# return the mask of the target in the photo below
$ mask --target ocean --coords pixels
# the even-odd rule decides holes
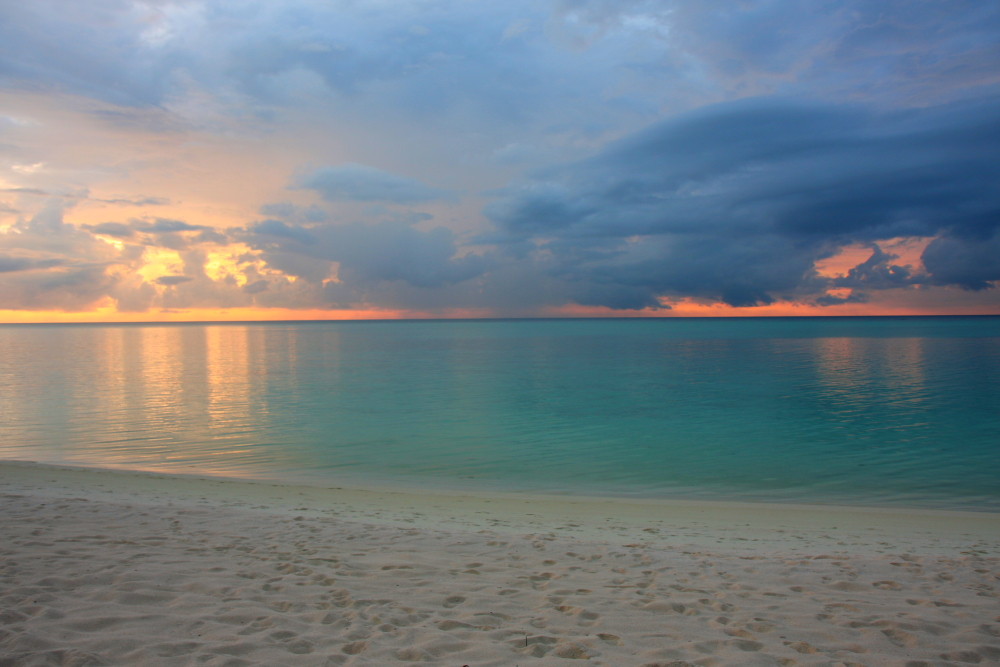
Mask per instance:
[[[0,459],[342,485],[562,494],[983,510],[1000,512],[1000,317],[468,320],[120,325],[0,325]]]

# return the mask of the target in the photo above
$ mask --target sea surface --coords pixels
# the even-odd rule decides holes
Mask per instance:
[[[567,494],[899,506],[1000,511],[1000,317],[793,318],[414,321],[147,325],[0,325],[0,458],[66,464],[271,479],[324,484]]]

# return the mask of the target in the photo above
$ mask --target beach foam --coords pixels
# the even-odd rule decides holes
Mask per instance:
[[[563,665],[567,659],[606,665],[915,665],[1000,663],[999,591],[1000,516],[991,514],[544,497],[409,493],[390,490],[332,489],[3,462],[0,468],[3,513],[0,665],[57,665],[369,665],[414,662],[448,665]]]

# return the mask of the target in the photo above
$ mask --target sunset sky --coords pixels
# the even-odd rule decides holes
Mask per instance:
[[[695,1],[185,0],[0,0],[0,322],[299,319],[409,317],[937,314],[1000,312],[1000,3],[972,1],[784,0]]]

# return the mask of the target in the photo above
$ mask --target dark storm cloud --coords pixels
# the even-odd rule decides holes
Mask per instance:
[[[923,261],[935,284],[944,285],[956,285],[965,289],[977,291],[994,287],[996,282],[1000,280],[1000,233],[994,231],[993,235],[980,238],[964,236],[947,236],[933,240],[923,253]]]
[[[928,250],[930,282],[971,286],[999,278],[989,262],[956,240],[971,237],[991,237],[1000,224],[1000,102],[995,100],[881,114],[856,108],[765,99],[713,106],[657,125],[612,146],[588,161],[553,168],[531,180],[509,188],[486,210],[505,240],[522,248],[532,238],[556,256],[595,302],[613,286],[645,291],[648,304],[659,294],[707,296],[738,306],[768,303],[776,298],[812,292],[823,285],[811,266],[844,245],[908,236],[945,236]],[[911,284],[916,278],[878,253],[849,277],[856,286],[874,290]],[[944,269],[964,260],[980,266],[969,277]],[[604,305],[622,307],[617,299],[604,299]]]

